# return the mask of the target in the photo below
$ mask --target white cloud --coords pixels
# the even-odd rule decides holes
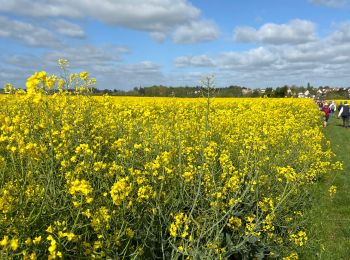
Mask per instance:
[[[335,43],[342,43],[349,42],[350,40],[350,22],[347,22],[340,24],[335,32],[334,32],[328,37]]]
[[[274,63],[278,61],[279,56],[273,51],[267,48],[263,47],[260,47],[243,52],[227,52],[222,54],[219,59],[218,64],[221,68],[225,69],[229,69],[236,68],[236,69],[243,68],[254,68],[264,66],[269,66]]]
[[[98,68],[107,70],[114,67],[119,66],[122,60],[122,55],[128,52],[128,48],[123,46],[109,45],[101,46],[99,47],[91,45],[84,45],[76,47],[63,47],[57,50],[50,50],[40,55],[26,54],[17,54],[15,55],[3,54],[0,60],[10,67],[18,69],[24,69],[33,72],[37,70],[46,70],[52,73],[58,72],[57,62],[58,58],[67,58],[70,64],[70,68],[74,70],[87,70],[89,71],[94,68]]]
[[[49,30],[41,27],[35,26],[32,24],[20,21],[15,20],[11,20],[5,17],[0,16],[0,37],[13,39],[21,43],[34,47],[58,47],[62,45],[61,41]]]
[[[284,84],[290,84],[305,85],[308,81],[313,85],[343,85],[350,81],[350,22],[345,22],[333,28],[333,32],[322,38],[317,38],[315,25],[309,21],[293,20],[286,24],[266,24],[259,28],[241,27],[236,28],[237,34],[242,41],[259,43],[259,47],[255,47],[251,49],[212,53],[184,56],[177,57],[173,61],[174,68],[164,67],[153,61],[138,61],[126,64],[123,56],[130,52],[128,46],[110,45],[97,46],[89,45],[63,46],[48,50],[41,54],[34,52],[29,55],[10,55],[6,53],[0,54],[0,88],[4,83],[11,82],[18,86],[24,86],[25,79],[36,70],[46,70],[50,73],[58,73],[56,62],[59,57],[64,57],[70,60],[71,68],[75,70],[86,70],[93,76],[97,77],[97,87],[101,89],[128,89],[138,86],[147,86],[155,84],[173,85],[197,85],[199,79],[209,71],[216,75],[217,86],[240,85],[257,87],[276,86]],[[0,36],[17,40],[32,46],[37,46],[22,36],[23,32],[41,33],[34,40],[40,40],[46,43],[49,38],[54,37],[50,42],[57,41],[55,34],[56,30],[50,30],[20,21],[13,21],[8,18],[0,16]],[[193,26],[194,22],[190,20],[181,25],[176,25],[173,30],[175,42],[176,28],[185,28],[182,35],[186,35],[190,39],[185,39],[178,30],[178,42],[195,42],[202,37],[190,35],[190,31],[195,34],[209,26]],[[153,38],[161,42],[170,32],[150,31]],[[80,34],[78,25],[76,33],[72,33],[69,37]],[[55,24],[47,23],[46,28],[53,28]]]
[[[72,72],[86,70],[89,74],[97,79],[97,87],[101,89],[109,88],[110,89],[128,89],[142,85],[165,84],[165,79],[159,64],[151,61],[144,61],[128,64],[123,64],[120,57],[128,51],[127,47],[119,46],[102,46],[98,47],[89,45],[85,45],[74,48],[72,47],[64,47],[60,50],[46,52],[41,55],[18,55],[1,54],[0,59],[0,86],[10,82],[19,87],[24,87],[26,78],[36,71],[44,70],[51,74],[60,74],[57,64],[57,59],[61,57],[69,59],[70,67]]]
[[[21,66],[14,66],[14,64],[8,63],[10,57],[6,57],[2,54],[0,57],[0,88],[3,88],[5,84],[10,83],[14,85],[14,86],[18,88],[22,88],[25,86],[25,82],[27,78],[28,77],[34,72],[33,69],[30,69],[30,62],[33,66],[33,62],[36,63],[35,59],[30,61],[30,57],[31,58],[36,58],[31,55],[25,55],[27,59],[21,59],[18,57],[14,57],[13,60],[18,59],[22,61],[22,64],[19,65]],[[38,72],[40,68],[39,66],[38,70]]]
[[[153,32],[151,33],[150,34],[150,35],[152,38],[153,39],[157,42],[161,43],[165,40],[166,36],[166,34],[162,32]]]
[[[0,0],[0,11],[20,15],[29,16],[37,18],[46,17],[67,18],[84,18],[89,17],[108,24],[125,27],[131,29],[149,32],[156,41],[163,41],[165,37],[175,30],[174,40],[179,43],[197,42],[201,40],[208,41],[217,38],[218,33],[213,23],[200,21],[200,10],[186,0],[120,0],[116,1],[110,0],[77,0],[73,1],[67,0],[54,1],[40,0],[33,1],[31,0]],[[73,28],[69,25],[70,29],[65,30],[61,29],[61,33],[70,36],[83,34],[77,27]],[[196,36],[189,35],[194,32]],[[198,31],[194,30],[201,29]]]
[[[254,42],[259,41],[258,33],[256,29],[252,27],[246,26],[239,26],[234,29],[234,37],[235,41],[240,42]]]
[[[336,8],[347,6],[350,4],[350,1],[348,0],[309,0],[312,4],[319,5],[321,5]]]
[[[72,69],[82,70],[83,69],[88,69],[94,67],[106,68],[113,67],[120,64],[122,61],[122,56],[128,53],[129,49],[125,46],[111,45],[96,46],[90,45],[82,45],[77,47],[63,47],[56,50],[51,50],[42,54],[43,55],[23,54],[8,55],[3,54],[0,60],[11,66],[28,69],[32,71],[35,70],[45,70],[58,71],[57,62],[58,58],[64,58],[68,59]]]
[[[177,57],[174,61],[175,66],[178,67],[211,67],[215,66],[215,65],[212,59],[211,59],[206,55],[200,55],[196,56],[183,56]]]
[[[332,57],[333,53],[335,49],[323,42],[318,42],[312,44],[303,46],[298,48],[298,47],[291,46],[293,47],[287,47],[283,49],[280,49],[280,54],[283,58],[285,60],[289,62],[295,63],[296,62],[329,62]]]
[[[122,72],[122,73],[126,73],[145,74],[154,73],[160,71],[160,65],[151,61],[142,61],[142,62],[134,64],[128,64],[121,66]]]
[[[54,1],[40,0],[33,1],[31,0],[0,0],[0,11],[20,15],[29,16],[37,18],[43,17],[60,18],[64,17],[73,18],[83,18],[90,17],[109,24],[152,33],[151,37],[159,41],[164,40],[164,34],[168,34],[180,26],[186,25],[199,19],[201,11],[186,0],[120,0],[116,1],[108,0],[95,1],[85,0],[77,0],[73,1],[67,0]],[[195,39],[209,40],[213,37],[212,32],[207,31]],[[61,31],[66,34],[79,34],[79,28],[73,28],[73,33],[71,30]],[[191,27],[196,26],[195,22]],[[210,24],[210,28],[214,27]]]
[[[344,35],[341,30],[342,28],[327,37],[303,44],[287,45],[268,45],[243,52],[235,52],[223,53],[217,62],[219,68],[226,76],[231,75],[239,84],[264,87],[269,86],[275,86],[287,84],[305,85],[308,81],[317,86],[321,85],[342,86],[350,86],[350,84],[345,85],[350,79],[350,43],[345,41],[334,41],[334,37],[341,35],[340,38],[344,40]]]
[[[173,34],[173,39],[175,43],[182,43],[189,44],[193,43],[211,41],[217,39],[219,36],[219,30],[215,24],[210,21],[206,21],[202,20],[204,21],[194,21],[189,24],[179,26],[175,31]]]
[[[316,86],[325,85],[350,87],[350,44],[349,38],[350,34],[350,23],[346,22],[335,27],[333,32],[322,38],[316,38],[311,41],[300,43],[298,41],[288,44],[270,44],[266,42],[261,42],[261,46],[243,51],[231,51],[220,53],[210,55],[210,60],[215,66],[212,71],[216,76],[219,85],[226,86],[234,84],[253,87],[257,87],[278,86],[286,84],[304,85],[308,82]],[[174,64],[179,67],[189,67],[203,73],[201,62],[194,62],[193,58],[195,57],[200,61],[199,57],[208,58],[205,54],[195,56],[182,56],[175,59]],[[183,81],[187,80],[186,76],[182,76]],[[189,81],[191,72],[187,74]]]
[[[57,50],[55,50],[45,54],[44,59],[49,63],[56,64],[57,58],[65,58],[69,59],[72,68],[88,70],[90,68],[94,66],[98,66],[102,67],[107,68],[115,66],[121,62],[123,54],[127,53],[128,49],[126,47],[122,47],[114,45],[107,45],[98,47],[93,45],[82,45],[84,46],[72,47],[68,47]]]
[[[87,70],[91,76],[97,78],[97,88],[102,89],[113,89],[126,90],[131,89],[134,87],[167,84],[166,79],[161,71],[161,67],[157,64],[149,61],[142,61],[142,62],[131,64],[121,64],[112,66],[93,64],[89,66]],[[28,77],[35,71],[39,71],[41,67],[36,67],[36,69],[17,69],[6,67],[2,68],[0,67],[0,88],[7,83],[11,83],[18,87],[24,87],[27,76]],[[48,68],[48,66],[41,68],[51,74],[57,74],[58,70],[53,67]],[[85,70],[86,67],[82,67],[78,71]],[[24,62],[28,63],[30,62],[26,61]]]
[[[77,24],[72,23],[68,21],[60,19],[53,22],[52,25],[56,30],[59,33],[65,36],[76,38],[83,38],[85,37],[85,33],[83,29]]]
[[[113,24],[123,25],[127,27],[142,30],[156,31],[165,29],[171,27],[175,24],[179,24],[198,17],[201,11],[185,0],[120,0],[116,1],[108,0],[77,0],[73,1],[67,0],[54,1],[40,0],[33,1],[31,0],[15,0],[11,1],[5,0],[0,0],[0,10],[3,11],[36,17],[70,17],[79,18],[89,16],[93,17],[101,21]]]
[[[94,71],[99,72],[97,79],[99,88],[104,89],[104,88],[113,89],[130,89],[134,87],[145,86],[157,85],[162,84],[167,84],[166,79],[161,70],[161,66],[158,64],[151,61],[142,61],[138,63],[128,64],[121,64],[117,66],[108,67],[108,71],[102,71],[95,67],[91,70]]]
[[[236,41],[241,42],[258,42],[277,45],[286,44],[299,44],[317,40],[315,24],[309,21],[296,19],[297,20],[292,20],[286,24],[281,24],[267,23],[260,27],[258,30],[252,27],[239,27],[235,28],[234,33],[234,37]]]
[[[9,83],[14,84],[15,81],[17,84],[17,80],[19,76],[19,72],[22,72],[23,74],[23,70],[19,71],[18,69],[7,68],[5,67],[1,68],[0,66],[0,79],[4,79],[4,82],[1,82],[0,88],[2,88],[5,84]],[[16,84],[17,87],[23,86],[23,83],[22,85],[18,85]],[[22,80],[21,78],[20,80]]]

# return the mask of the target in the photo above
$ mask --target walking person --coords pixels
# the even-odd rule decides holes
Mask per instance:
[[[341,109],[343,106],[343,102],[340,102],[340,103],[337,109],[338,109],[338,116],[339,118],[339,113]]]
[[[320,111],[322,111],[323,106],[323,102],[321,101],[318,103]]]
[[[330,109],[327,103],[326,102],[323,106],[322,110],[324,113],[324,120],[323,127],[326,127],[327,125],[327,124],[329,117],[330,113]]]
[[[334,116],[336,109],[336,104],[333,100],[330,105],[329,106],[329,107],[331,111],[331,117],[335,117]]]
[[[343,127],[348,128],[349,126],[349,118],[350,114],[348,102],[346,101],[345,101],[343,106],[341,108],[339,112],[338,117],[340,117],[341,116],[343,120]]]

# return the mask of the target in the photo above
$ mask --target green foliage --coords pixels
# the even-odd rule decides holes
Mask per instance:
[[[319,185],[315,187],[313,194],[317,203],[314,203],[307,215],[308,227],[310,238],[310,243],[301,252],[301,259],[348,259],[350,252],[350,218],[349,220],[350,212],[349,204],[350,198],[349,192],[350,188],[350,160],[349,156],[350,152],[350,131],[342,127],[341,119],[334,118],[330,118],[329,123],[324,132],[339,160],[343,162],[344,169],[340,171],[335,171],[327,178],[322,179]],[[337,186],[337,193],[332,198],[326,190],[332,185]]]
[[[303,231],[303,210],[309,206],[309,191],[318,178],[338,165],[332,163],[332,154],[327,145],[322,143],[323,137],[319,124],[319,112],[311,100],[221,99],[211,98],[214,84],[211,78],[206,78],[203,84],[203,93],[207,99],[143,98],[129,98],[59,95],[45,96],[35,101],[23,95],[4,95],[0,97],[5,105],[0,108],[0,256],[4,258],[35,253],[38,258],[84,258],[132,258],[153,259],[157,258],[176,259],[189,257],[203,259],[237,258],[245,259],[288,256],[307,241],[307,236]],[[33,243],[40,238],[41,243]]]

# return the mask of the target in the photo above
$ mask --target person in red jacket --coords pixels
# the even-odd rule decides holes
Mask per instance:
[[[327,124],[329,117],[331,111],[328,105],[328,103],[325,103],[323,106],[322,110],[324,113],[324,122],[323,127],[326,127],[327,125]]]

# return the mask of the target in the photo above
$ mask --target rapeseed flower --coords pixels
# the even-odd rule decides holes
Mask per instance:
[[[332,169],[341,169],[341,163],[334,162],[334,156],[319,126],[319,111],[310,100],[268,99],[212,99],[208,112],[206,99],[110,97],[97,97],[66,92],[79,83],[84,91],[90,81],[88,73],[66,74],[66,78],[55,77],[39,71],[27,80],[27,94],[0,95],[0,139],[0,225],[8,230],[1,232],[0,248],[12,256],[24,252],[23,257],[38,256],[51,259],[63,257],[82,258],[122,258],[128,256],[147,258],[159,254],[159,247],[175,255],[219,259],[229,252],[234,253],[264,248],[276,252],[291,252],[290,247],[304,245],[307,240],[306,232],[301,234],[306,202],[300,199],[308,195],[311,186]],[[59,93],[48,95],[50,87],[59,89]],[[61,59],[60,65],[66,69],[68,64]],[[41,238],[47,229],[45,243]]]

